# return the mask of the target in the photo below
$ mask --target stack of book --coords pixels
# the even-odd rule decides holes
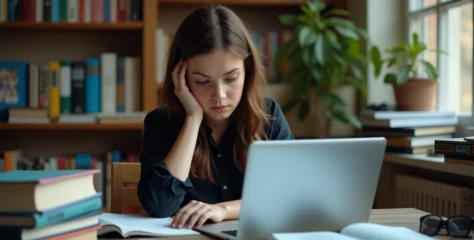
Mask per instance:
[[[100,170],[15,170],[0,174],[0,226],[1,238],[10,239],[69,239],[73,238],[90,239],[97,239],[97,232],[100,227],[98,218],[101,213],[100,209],[102,205],[101,193],[96,191],[94,186],[93,177]]]
[[[455,112],[435,112],[413,111],[382,111],[364,110],[361,114],[361,121],[363,126],[361,134],[365,137],[385,137],[387,140],[386,152],[398,153],[415,154],[427,153],[434,150],[434,144],[435,140],[449,139],[454,136],[458,119]]]
[[[437,140],[435,142],[435,154],[442,154],[444,157],[444,162],[447,163],[474,166],[474,140],[467,140],[464,138],[451,138],[453,139]]]

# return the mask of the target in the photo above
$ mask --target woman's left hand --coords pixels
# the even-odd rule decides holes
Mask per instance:
[[[201,202],[193,200],[185,206],[178,211],[174,218],[173,222],[171,223],[171,227],[178,228],[187,228],[191,229],[195,227],[199,227],[203,225],[207,220],[211,220],[214,222],[220,222],[224,220],[226,213],[224,207],[216,204],[208,204]]]

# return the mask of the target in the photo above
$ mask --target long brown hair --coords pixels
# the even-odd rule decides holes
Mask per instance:
[[[246,164],[248,148],[251,142],[267,138],[264,129],[264,125],[269,123],[269,119],[265,111],[266,107],[263,95],[262,88],[265,83],[265,77],[260,56],[255,46],[252,42],[249,34],[240,18],[228,7],[210,5],[205,7],[197,9],[184,20],[179,27],[170,48],[161,100],[170,122],[175,124],[176,136],[182,127],[186,116],[184,108],[174,92],[174,86],[171,74],[175,66],[181,58],[185,60],[197,55],[208,53],[217,48],[224,47],[244,60],[245,80],[241,101],[231,116],[235,128],[234,159],[236,166],[243,172]],[[197,179],[213,182],[211,171],[209,141],[202,126],[199,131],[190,171],[190,177]]]

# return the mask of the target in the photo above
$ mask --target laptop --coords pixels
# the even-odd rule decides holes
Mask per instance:
[[[358,222],[368,222],[373,204],[386,146],[386,138],[364,138],[312,139],[256,141],[249,146],[247,167],[245,172],[240,217],[238,221],[232,221],[206,224],[194,230],[221,239],[235,239],[239,240],[264,239],[270,238],[272,233],[287,232],[330,231],[338,232],[347,225]]]

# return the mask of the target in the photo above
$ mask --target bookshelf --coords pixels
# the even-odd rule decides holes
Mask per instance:
[[[85,30],[83,31],[96,30],[113,31],[120,30],[141,31],[143,28],[143,24],[142,20],[137,22],[110,23],[56,23],[44,22],[40,23],[30,22],[10,22],[0,23],[0,30],[43,30],[64,31],[68,31]]]
[[[142,130],[144,125],[135,123],[129,124],[61,124],[57,123],[37,124],[32,124],[10,123],[0,123],[0,130],[23,130],[27,131],[36,130],[67,131],[68,130],[95,130],[99,131],[104,130]]]

